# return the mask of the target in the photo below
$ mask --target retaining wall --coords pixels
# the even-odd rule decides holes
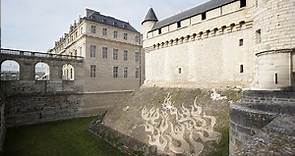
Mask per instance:
[[[34,124],[51,121],[68,119],[71,118],[91,116],[95,116],[104,112],[119,104],[126,98],[127,98],[132,91],[112,91],[110,92],[104,92],[82,93],[70,93],[70,92],[54,94],[51,93],[35,95],[37,94],[16,95],[7,97],[7,104],[5,109],[5,113],[6,123],[7,127],[22,126],[20,125]]]
[[[236,153],[240,153],[248,146],[250,146],[249,143],[253,138],[255,136],[262,134],[261,132],[275,119],[283,116],[286,117],[294,118],[295,114],[295,92],[278,92],[266,91],[247,91],[243,93],[243,97],[241,102],[237,104],[232,104],[230,108],[230,146],[229,144],[230,151],[230,155],[239,155]],[[289,135],[284,133],[290,128],[281,127],[282,131],[279,132],[285,137]],[[252,148],[257,148],[254,144]],[[280,148],[279,146],[274,148]],[[267,128],[268,130],[272,128]]]

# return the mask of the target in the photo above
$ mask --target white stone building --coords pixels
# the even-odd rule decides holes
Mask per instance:
[[[77,56],[80,56],[84,58],[83,67],[83,71],[76,72],[70,64],[64,66],[63,73],[63,79],[70,80],[77,79],[85,91],[91,92],[94,91],[125,90],[139,88],[143,81],[142,58],[142,47],[141,34],[127,22],[108,16],[102,14],[94,10],[86,9],[86,16],[79,19],[79,21],[70,26],[70,31],[63,36],[59,40],[55,42],[55,46],[51,51],[57,54]]]
[[[285,89],[295,86],[295,23],[295,0],[212,0],[193,8],[163,20],[159,21],[151,8],[142,23],[144,28],[143,41],[143,46],[145,53],[146,62],[145,66],[146,78],[145,84],[149,86],[188,87],[197,87],[204,88],[223,87],[227,86],[231,87],[240,86],[244,88],[267,89]]]

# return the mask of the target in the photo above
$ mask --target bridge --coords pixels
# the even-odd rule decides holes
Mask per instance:
[[[69,64],[75,68],[73,69],[77,69],[83,61],[83,57],[77,56],[66,55],[62,55],[47,53],[28,51],[9,49],[2,49],[1,47],[0,58],[0,64],[2,65],[3,62],[7,60],[11,60],[16,62],[19,64],[20,76],[19,80],[27,80],[25,81],[35,80],[35,65],[40,62],[45,63],[49,66],[50,72],[50,80],[55,81],[61,80],[64,78],[62,77],[63,71],[63,66]]]

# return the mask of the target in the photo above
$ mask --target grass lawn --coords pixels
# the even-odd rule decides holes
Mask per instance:
[[[95,118],[82,118],[78,119],[54,122],[30,126],[11,128],[7,129],[6,141],[4,147],[4,156],[122,156],[123,154],[102,140],[99,139],[93,135],[88,131],[88,124]]]

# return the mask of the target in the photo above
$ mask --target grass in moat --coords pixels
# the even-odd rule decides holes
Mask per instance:
[[[53,122],[36,125],[20,127],[12,128],[7,129],[6,141],[4,147],[4,153],[1,153],[5,156],[122,156],[123,154],[104,141],[93,135],[88,131],[88,127],[90,123],[95,118],[84,118]]]

